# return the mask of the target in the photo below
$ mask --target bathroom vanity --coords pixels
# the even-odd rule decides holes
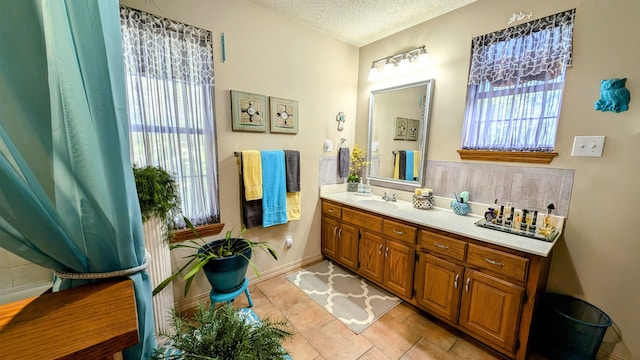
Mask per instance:
[[[378,197],[368,198],[359,197],[352,193],[340,193],[322,195],[322,254],[401,298],[469,335],[509,358],[525,360],[533,317],[546,285],[554,242],[546,242],[474,226],[479,217],[455,215],[452,211],[437,208],[429,210],[414,209],[409,201],[385,202]]]

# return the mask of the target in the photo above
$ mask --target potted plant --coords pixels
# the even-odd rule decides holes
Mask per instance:
[[[190,260],[186,263],[157,286],[153,291],[153,295],[158,293],[178,276],[188,269],[183,278],[185,285],[184,295],[187,295],[195,275],[202,269],[215,292],[230,292],[236,290],[242,285],[248,266],[251,266],[255,274],[259,276],[257,268],[250,259],[254,249],[262,249],[274,259],[278,260],[276,251],[267,242],[255,242],[241,237],[247,229],[243,229],[235,238],[231,236],[232,232],[227,230],[225,238],[209,242],[204,242],[191,222],[185,216],[184,220],[188,228],[196,235],[198,239],[170,245],[170,249],[182,248],[191,249],[192,253],[184,257]]]
[[[152,166],[141,167],[133,166],[133,172],[143,223],[156,216],[164,226],[162,230],[165,240],[170,239],[176,227],[175,219],[181,213],[180,204],[180,197],[178,185],[173,176],[159,166]]]
[[[269,318],[265,318],[259,321],[254,321],[246,316],[247,312],[237,311],[230,305],[226,304],[217,308],[209,307],[199,304],[193,318],[184,317],[177,314],[174,309],[172,316],[172,321],[175,331],[171,334],[164,333],[160,335],[168,340],[169,347],[156,349],[153,355],[153,359],[223,359],[227,360],[250,359],[290,359],[289,355],[282,346],[282,342],[294,334],[288,330],[288,323],[284,321],[274,321]]]
[[[350,173],[348,179],[348,190],[353,192],[357,191],[360,180],[360,175],[361,169],[370,164],[366,160],[366,154],[356,143],[350,156],[350,162],[349,169]]]

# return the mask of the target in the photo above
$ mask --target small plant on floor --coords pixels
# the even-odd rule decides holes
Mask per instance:
[[[172,316],[172,322],[175,330],[172,334],[161,333],[162,337],[166,338],[171,347],[178,350],[179,354],[174,351],[171,355],[166,355],[164,349],[156,350],[152,359],[214,359],[218,360],[255,359],[279,359],[288,358],[288,354],[282,346],[282,342],[294,334],[288,330],[288,323],[284,320],[276,321],[266,318],[256,323],[247,322],[231,305],[224,305],[217,308],[209,307],[199,304],[193,318],[183,317],[174,312]]]

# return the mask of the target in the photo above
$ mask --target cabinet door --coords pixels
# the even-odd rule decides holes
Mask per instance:
[[[337,233],[338,243],[338,262],[347,267],[355,271],[357,270],[358,260],[358,245],[359,233],[358,229],[352,226],[341,223]]]
[[[418,262],[416,289],[416,302],[427,310],[444,318],[456,324],[458,319],[461,292],[463,281],[463,276],[464,268],[451,262],[441,259],[425,253],[421,253]]]
[[[337,236],[339,224],[337,220],[331,219],[332,218],[322,217],[321,236],[321,250],[323,255],[330,258],[334,260],[338,260],[338,238]]]
[[[516,337],[522,304],[524,289],[519,286],[478,271],[466,269],[459,324],[485,340],[509,351],[513,351]]]
[[[360,263],[358,269],[359,274],[371,280],[381,284],[383,280],[384,260],[384,242],[381,236],[365,231],[363,231],[360,239],[359,252],[359,261]]]
[[[415,262],[415,248],[406,245],[400,242],[386,239],[385,243],[384,258],[384,277],[383,284],[389,288],[390,290],[411,299],[413,287],[413,278]]]

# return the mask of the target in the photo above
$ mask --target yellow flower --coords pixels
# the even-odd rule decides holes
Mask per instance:
[[[352,152],[350,156],[350,179],[356,178],[356,182],[359,177],[359,171],[370,163],[365,161],[366,157],[366,153],[356,144],[354,147]]]

